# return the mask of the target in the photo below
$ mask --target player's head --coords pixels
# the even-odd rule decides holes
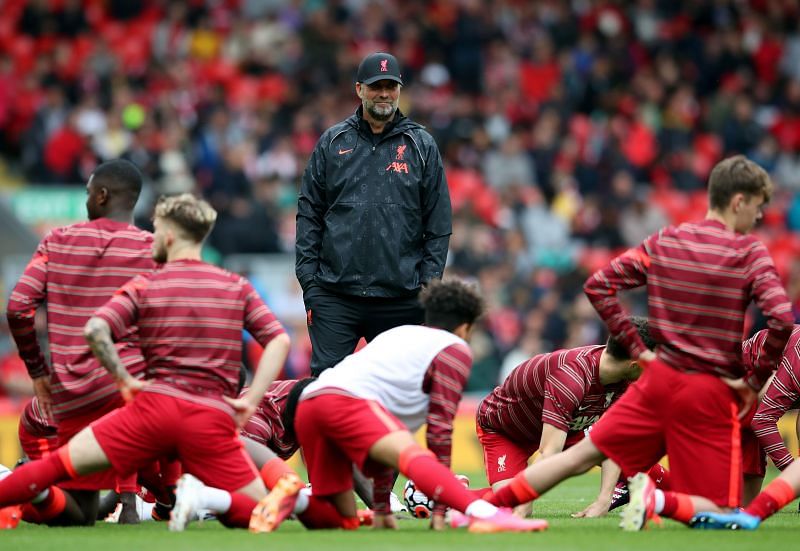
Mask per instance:
[[[444,281],[434,280],[430,281],[420,294],[419,300],[425,311],[425,324],[430,327],[434,327],[450,331],[467,340],[475,321],[484,313],[484,302],[476,287],[456,279],[451,279]]]
[[[632,360],[629,352],[625,345],[614,337],[609,337],[606,344],[606,352],[611,358],[617,362],[627,365],[628,367],[625,379],[636,379],[641,373],[641,368],[636,361]],[[648,349],[654,350],[657,344],[650,333],[649,326],[647,318],[636,316],[632,316],[630,320],[635,326],[640,337]]]
[[[392,54],[377,52],[366,56],[361,62],[358,69],[356,80],[356,92],[362,103],[364,112],[369,114],[373,119],[380,121],[387,121],[393,118],[399,106],[400,90],[403,84],[398,61]]]
[[[207,202],[188,193],[180,195],[160,198],[156,205],[153,218],[154,228],[153,257],[157,262],[165,262],[169,255],[169,251],[181,247],[201,245],[204,240],[210,232],[216,220],[217,213]]]
[[[299,380],[291,389],[286,398],[284,408],[281,414],[281,419],[284,429],[284,435],[287,440],[292,440],[296,439],[294,427],[294,421],[298,402],[302,391],[311,383],[317,380],[314,376]]]
[[[732,222],[734,230],[740,233],[746,233],[752,230],[755,224],[762,216],[762,206],[771,199],[773,186],[767,172],[757,164],[741,155],[737,155],[720,161],[713,169],[709,178],[708,193],[709,206],[711,210],[723,215],[727,214]]]
[[[142,188],[142,175],[138,168],[132,162],[122,159],[117,159],[100,164],[90,176],[86,186],[87,195],[86,206],[89,220],[93,220],[113,214],[131,214],[136,204]]]

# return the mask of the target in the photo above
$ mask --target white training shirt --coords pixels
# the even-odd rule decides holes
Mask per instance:
[[[417,325],[403,325],[380,334],[361,350],[344,358],[338,365],[322,372],[318,380],[308,385],[301,394],[301,399],[326,388],[336,388],[360,398],[377,401],[401,421],[413,432],[425,423],[429,404],[429,395],[421,389],[428,368],[439,353],[447,347],[457,344],[468,346],[464,340],[449,331]]]

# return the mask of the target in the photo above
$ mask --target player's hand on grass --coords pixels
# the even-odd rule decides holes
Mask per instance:
[[[745,417],[755,402],[758,397],[758,395],[754,389],[747,384],[743,378],[734,379],[722,377],[722,381],[732,389],[737,395],[740,401],[740,406],[738,418],[741,419]]]
[[[129,375],[128,376],[116,382],[125,403],[130,403],[141,390],[146,387],[148,383],[145,380],[137,379]]]
[[[572,518],[597,518],[607,515],[610,505],[610,501],[595,501],[583,510],[572,514]]]
[[[231,398],[223,395],[223,399],[234,409],[234,418],[236,423],[239,428],[243,428],[255,412],[256,406],[245,398]]]
[[[432,530],[439,531],[444,530],[446,526],[445,517],[444,513],[440,513],[436,512],[431,517],[431,522],[430,527]]]
[[[395,517],[392,513],[384,514],[378,513],[376,512],[374,517],[373,524],[373,529],[379,530],[384,529],[397,530],[397,522]]]
[[[52,410],[52,401],[49,375],[33,378],[34,392],[42,412],[48,420],[52,422],[54,420]]]

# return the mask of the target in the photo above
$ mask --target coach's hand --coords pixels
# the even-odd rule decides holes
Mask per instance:
[[[722,381],[732,389],[737,395],[740,401],[740,407],[738,417],[739,419],[743,419],[747,414],[757,399],[758,395],[755,390],[750,387],[744,380],[743,378],[734,379],[722,377]]]
[[[126,404],[132,402],[135,397],[148,383],[143,380],[129,376],[117,381],[117,385],[119,389],[124,401]]]
[[[45,415],[46,419],[52,422],[54,421],[52,409],[52,401],[49,375],[33,378],[34,392],[42,412]]]
[[[375,513],[373,523],[373,529],[386,529],[395,530],[398,528],[396,518],[392,513],[386,514]]]
[[[234,409],[234,419],[239,429],[243,428],[255,412],[256,408],[250,401],[245,398],[238,398],[234,399],[223,395],[223,399]]]

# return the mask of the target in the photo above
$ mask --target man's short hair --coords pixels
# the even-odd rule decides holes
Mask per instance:
[[[631,321],[635,326],[640,337],[649,350],[654,350],[657,344],[649,332],[649,326],[647,318],[636,316],[632,316]],[[624,344],[614,337],[609,337],[606,346],[606,351],[613,357],[618,360],[623,360],[630,359],[630,353]]]
[[[484,302],[477,288],[460,280],[450,279],[445,281],[432,280],[420,294],[419,300],[425,311],[425,325],[452,331],[464,323],[473,324],[484,312]]]
[[[217,217],[217,212],[205,201],[189,193],[185,193],[180,195],[167,197],[161,197],[155,207],[154,217],[170,221],[176,225],[182,230],[186,237],[197,243],[202,242],[212,229]]]
[[[708,194],[710,208],[721,211],[727,208],[732,197],[739,192],[749,198],[760,195],[764,198],[764,202],[768,202],[771,198],[773,186],[768,174],[761,166],[741,155],[737,155],[720,161],[713,169],[709,177]]]
[[[115,159],[100,164],[93,172],[92,184],[107,188],[111,196],[116,196],[125,201],[125,205],[132,209],[135,205],[142,190],[142,174],[136,165],[126,159]]]

